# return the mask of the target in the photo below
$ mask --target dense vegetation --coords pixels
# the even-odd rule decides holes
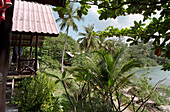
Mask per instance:
[[[42,54],[42,57],[40,57],[41,69],[40,71],[45,72],[47,76],[51,76],[51,79],[47,78],[44,74],[40,74],[35,78],[29,78],[25,79],[22,83],[22,90],[19,90],[18,96],[17,96],[15,101],[18,102],[18,106],[21,107],[22,111],[63,111],[75,111],[79,112],[83,111],[85,112],[89,111],[92,112],[115,111],[117,112],[122,111],[129,109],[134,112],[151,109],[158,111],[159,110],[158,106],[170,104],[169,100],[166,100],[169,90],[164,88],[150,85],[147,78],[144,73],[140,78],[135,77],[133,72],[129,72],[129,70],[133,71],[133,68],[139,67],[150,66],[155,66],[164,63],[170,60],[163,58],[155,56],[153,51],[151,50],[152,46],[149,43],[145,45],[139,43],[138,45],[127,47],[127,45],[119,40],[119,41],[112,39],[107,40],[102,43],[96,43],[98,47],[89,46],[88,52],[81,52],[87,50],[86,46],[80,48],[81,44],[77,43],[72,37],[68,36],[68,41],[66,45],[66,51],[70,52],[75,55],[71,60],[71,67],[64,67],[64,71],[62,74],[60,71],[63,45],[65,40],[66,34],[60,33],[59,38],[45,38],[44,46],[41,50]],[[157,87],[159,91],[164,91],[165,97],[161,96],[157,90],[156,91]],[[153,101],[152,105],[146,102],[151,99]],[[68,60],[66,56],[65,54],[65,60]],[[59,92],[56,88],[60,88]],[[34,93],[34,96],[30,95]],[[97,39],[100,40],[98,36]],[[136,98],[139,100],[134,100]],[[49,72],[54,71],[56,72]]]
[[[62,53],[63,47],[65,40],[66,34],[60,33],[58,37],[52,38],[45,38],[44,44],[42,50],[41,48],[41,53],[42,57],[41,55],[40,60],[41,65],[45,67],[47,66],[49,68],[53,69],[57,69],[62,66],[60,65],[62,58]],[[73,52],[77,52],[81,51],[79,49],[78,43],[71,37],[69,35],[67,39],[68,41],[66,45],[66,51],[69,51],[73,53]],[[65,54],[65,60],[67,60],[67,56]]]
[[[72,2],[80,4],[80,8],[77,13],[78,14],[80,18],[84,15],[88,15],[88,9],[89,9],[94,5],[98,7],[99,19],[101,20],[105,19],[106,21],[109,17],[114,19],[120,16],[124,16],[132,14],[139,14],[143,15],[143,20],[138,22],[134,20],[134,25],[129,28],[125,28],[119,29],[112,26],[110,26],[100,33],[99,35],[110,37],[117,36],[115,37],[127,36],[129,37],[128,41],[131,42],[131,45],[136,45],[140,41],[142,41],[142,43],[146,43],[150,40],[155,40],[152,42],[155,55],[159,56],[161,55],[170,59],[170,45],[169,41],[170,37],[169,27],[170,21],[169,9],[170,1],[168,0],[147,0],[143,1],[139,0],[136,1],[132,0],[80,0],[74,1],[67,1],[65,7],[58,7],[54,8],[54,11],[58,11],[59,17],[64,18],[65,13],[66,13],[70,3]],[[170,64],[166,64],[165,69],[169,70],[170,68]],[[155,18],[153,15],[157,14],[159,11],[160,15],[158,18]],[[150,22],[147,26],[145,23],[146,20],[150,20]]]
[[[154,86],[149,83],[150,78],[147,78],[145,73],[139,78],[134,76],[135,73],[133,69],[137,67],[144,67],[162,65],[168,65],[170,63],[169,56],[169,46],[168,42],[169,38],[168,27],[164,24],[168,24],[167,6],[169,2],[164,0],[160,1],[154,0],[152,2],[144,3],[147,1],[138,1],[138,3],[132,0],[127,1],[121,0],[105,1],[101,0],[101,1],[94,0],[94,1],[83,0],[75,2],[80,2],[81,6],[80,9],[76,9],[78,15],[77,19],[81,18],[82,14],[87,14],[89,5],[97,5],[100,10],[98,12],[100,15],[99,19],[116,18],[117,16],[138,13],[144,15],[144,21],[150,18],[152,13],[156,13],[155,10],[161,10],[161,16],[157,19],[152,17],[152,21],[147,27],[140,21],[135,23],[132,27],[119,30],[111,26],[100,32],[93,32],[94,25],[83,26],[85,31],[79,33],[80,37],[77,42],[70,36],[68,36],[68,32],[69,26],[75,26],[72,16],[67,12],[70,12],[69,2],[66,3],[66,7],[62,8],[54,8],[55,11],[58,11],[59,15],[62,20],[61,29],[66,26],[67,34],[60,33],[58,38],[45,38],[44,45],[41,51],[41,57],[39,57],[41,67],[40,71],[46,73],[46,75],[39,73],[36,78],[29,78],[22,82],[22,90],[19,91],[16,97],[16,102],[22,111],[57,111],[72,112],[70,111],[79,112],[102,112],[106,111],[111,112],[121,112],[125,110],[135,111],[134,112],[151,110],[156,111],[162,111],[159,107],[161,105],[165,105],[170,104],[170,100],[167,100],[169,91],[166,87],[163,88],[159,85],[161,81],[160,81]],[[131,37],[127,41],[131,42],[129,46],[121,41],[121,36],[127,36]],[[61,69],[63,63],[63,59],[67,63],[69,63],[69,66],[64,66],[64,69]],[[64,55],[65,51],[70,52],[73,56]],[[118,41],[112,38],[114,36],[119,37]],[[165,40],[161,44],[160,41],[161,38]],[[55,89],[60,88],[60,93],[61,94]],[[163,96],[158,92],[164,92]],[[167,66],[163,69],[169,69]],[[154,41],[149,40],[154,38]],[[157,31],[159,35],[155,34]],[[161,55],[163,57],[157,57]],[[35,96],[31,95],[35,93]],[[149,100],[152,103],[148,103]]]
[[[45,38],[44,47],[41,49],[42,53],[42,57],[40,57],[41,69],[42,72],[46,72],[46,76],[52,76],[50,79],[43,74],[38,74],[37,78],[29,78],[25,79],[22,83],[22,89],[20,89],[17,97],[16,98],[16,102],[18,102],[18,106],[21,107],[22,111],[61,111],[75,111],[79,112],[83,111],[85,112],[89,111],[92,112],[115,111],[117,112],[126,110],[127,108],[133,111],[141,111],[146,108],[147,109],[153,108],[155,104],[156,107],[163,104],[169,104],[170,102],[167,100],[156,91],[156,87],[154,87],[148,83],[148,79],[147,79],[144,74],[142,78],[133,77],[134,73],[127,72],[135,67],[151,66],[155,66],[161,64],[160,57],[155,56],[151,48],[150,44],[142,45],[144,44],[139,44],[135,46],[127,47],[128,46],[120,41],[115,41],[114,39],[110,40],[103,41],[104,46],[101,45],[97,48],[89,47],[89,51],[82,53],[77,42],[69,36],[68,41],[66,45],[66,51],[68,51],[75,55],[72,59],[71,64],[73,65],[70,67],[64,67],[65,72],[61,73],[60,72],[62,53],[61,53],[65,39],[66,34],[60,33],[60,36],[57,38]],[[151,99],[156,103],[152,103],[153,107],[150,107],[148,103],[145,102]],[[55,88],[60,88],[60,95]],[[159,88],[159,91],[165,91],[166,89]],[[49,72],[52,68],[56,72]],[[162,57],[162,63],[166,60]],[[76,55],[75,52],[81,53]],[[138,101],[133,99],[138,98]],[[86,48],[81,50],[87,50]],[[125,88],[131,88],[128,90]],[[67,60],[67,57],[64,59]],[[158,62],[155,60],[159,60]]]
[[[59,69],[61,67],[60,62],[61,64],[62,55],[62,51],[66,35],[67,34],[61,33],[60,33],[59,37],[55,38],[45,38],[44,45],[42,49],[41,48],[41,53],[40,62],[43,67],[47,66],[47,68],[55,69]],[[126,48],[126,58],[139,60],[138,61],[144,66],[154,66],[161,65],[165,64],[170,63],[170,59],[169,61],[168,59],[163,57],[159,57],[155,55],[153,50],[152,49],[152,42],[150,42],[146,44],[139,43],[138,45],[131,46]],[[125,43],[124,43],[120,41],[116,41],[115,39],[111,39],[101,42],[99,37],[95,37],[94,42],[91,43],[88,49],[89,49],[89,54],[97,50],[106,50],[111,53],[117,50],[124,44],[124,46],[126,46]],[[66,51],[70,52],[74,55],[76,56],[71,59],[73,65],[80,63],[77,61],[79,60],[81,61],[83,57],[83,55],[82,51],[86,50],[87,48],[86,44],[83,44],[83,40],[80,44],[75,41],[72,37],[68,36],[68,40],[66,46]],[[82,53],[81,56],[80,56],[75,53]],[[67,55],[65,55],[65,59],[67,62]],[[87,40],[86,40],[87,42],[89,41]],[[79,39],[78,42],[80,41]]]

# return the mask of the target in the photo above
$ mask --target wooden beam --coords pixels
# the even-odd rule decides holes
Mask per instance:
[[[1,73],[0,80],[1,78],[0,85],[0,112],[5,112],[5,108],[6,96],[6,81],[8,72],[9,58],[10,47],[10,43],[12,28],[12,22],[13,10],[13,6],[10,6],[12,7],[6,9],[5,16],[5,21],[1,23],[0,24],[0,75]],[[13,4],[14,2],[14,0],[10,0],[12,1]]]

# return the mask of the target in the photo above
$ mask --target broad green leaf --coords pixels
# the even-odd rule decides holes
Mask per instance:
[[[50,73],[46,74],[52,77],[56,78],[60,80],[61,79],[57,76],[53,74],[48,74]]]
[[[62,79],[64,79],[66,75],[66,71],[65,70],[62,74]]]

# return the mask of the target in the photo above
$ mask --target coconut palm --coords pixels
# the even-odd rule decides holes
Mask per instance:
[[[120,100],[120,96],[122,88],[126,87],[128,83],[130,78],[135,74],[133,73],[131,73],[127,74],[127,71],[134,67],[137,67],[141,65],[137,62],[132,60],[128,61],[129,60],[124,60],[124,54],[123,56],[124,50],[124,48],[122,48],[117,51],[115,51],[112,55],[109,53],[105,51],[106,52],[102,52],[96,51],[96,52],[100,57],[98,63],[94,63],[95,60],[92,60],[92,59],[88,57],[85,63],[80,67],[78,67],[72,71],[78,71],[79,74],[80,75],[75,77],[80,77],[80,79],[87,83],[88,89],[91,84],[91,87],[89,88],[94,88],[95,91],[97,88],[98,94],[104,95],[103,99],[105,99],[110,102],[110,103],[112,106],[111,108],[117,111],[121,111],[120,107],[120,101],[119,103],[117,108],[115,105],[113,99],[112,99],[114,94],[116,94],[117,97],[116,97],[119,102]],[[127,107],[123,109],[124,111]],[[89,100],[90,102],[90,97]]]
[[[84,26],[83,25],[85,32],[86,33],[79,32],[79,35],[84,37],[78,39],[77,42],[80,43],[80,48],[83,49],[85,48],[86,54],[87,55],[89,51],[90,46],[91,47],[94,48],[98,48],[99,46],[99,44],[98,44],[100,41],[97,37],[93,35],[93,33],[94,25],[89,25],[88,23],[88,27]]]
[[[123,42],[114,40],[115,39],[109,39],[103,42],[104,46],[102,47],[106,48],[104,49],[111,53],[111,55],[116,51],[122,47],[123,44],[124,46]]]
[[[79,21],[82,19],[78,17],[80,16],[77,16],[77,12],[79,8],[77,7],[78,8],[74,9],[74,4],[70,4],[70,8],[69,6],[67,10],[65,13],[63,19],[62,16],[55,21],[57,22],[62,20],[61,24],[59,25],[61,30],[64,30],[62,29],[66,28],[66,35],[63,51],[62,57],[61,70],[62,74],[63,72],[63,65],[64,59],[65,49],[67,41],[68,34],[69,30],[69,27],[72,27],[74,31],[76,31],[77,33],[78,29],[78,28],[74,20],[75,19]]]

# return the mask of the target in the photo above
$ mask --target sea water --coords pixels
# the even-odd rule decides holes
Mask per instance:
[[[170,71],[165,71],[161,70],[162,68],[162,66],[158,66],[154,67],[150,67],[147,69],[148,68],[137,70],[135,74],[137,75],[135,76],[139,76],[143,74],[147,74],[148,79],[149,78],[151,78],[153,79],[148,82],[151,83],[153,85],[154,85],[161,80],[162,80],[164,81],[161,82],[161,84],[166,85],[170,85]],[[166,79],[164,80],[162,79]]]

